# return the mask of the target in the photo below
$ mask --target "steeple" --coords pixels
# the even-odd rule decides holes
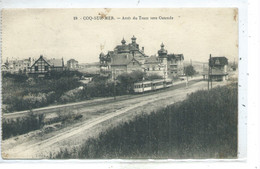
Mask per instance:
[[[161,48],[162,49],[158,50],[158,53],[159,57],[167,57],[167,50],[164,49],[164,44],[163,43],[161,44]]]
[[[126,40],[125,42],[124,37],[121,42],[123,46],[124,44],[125,46]]]
[[[136,43],[136,37],[133,35],[132,39],[131,37],[132,43]]]
[[[164,45],[162,41],[161,48],[162,49],[164,49]]]

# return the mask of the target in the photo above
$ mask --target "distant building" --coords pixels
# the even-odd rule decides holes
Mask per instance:
[[[216,81],[223,81],[228,80],[228,59],[226,57],[222,56],[220,57],[211,57],[211,61],[209,58],[209,65],[211,65],[212,70],[210,71],[208,71],[208,67],[206,68],[204,68],[203,77],[205,79],[207,79],[209,73],[209,77]]]
[[[63,59],[52,59],[48,60],[41,55],[39,59],[35,61],[31,67],[30,68],[30,74],[33,75],[38,75],[38,77],[43,77],[51,71],[63,71],[65,70],[64,63]]]
[[[148,57],[144,52],[144,46],[141,50],[134,35],[131,39],[131,43],[127,44],[124,38],[122,39],[121,44],[116,46],[113,51],[109,51],[106,55],[102,52],[99,56],[100,62],[100,70],[101,74],[111,74],[111,77],[114,78],[121,74],[125,72],[129,73],[130,72],[137,70],[145,71],[148,74],[157,74],[166,78],[173,76],[183,75],[184,71],[183,64],[184,57],[183,54],[168,54],[167,50],[164,49],[164,44],[161,45],[161,49],[158,52],[158,56],[154,56]]]
[[[75,59],[71,59],[67,61],[67,68],[71,70],[75,70],[79,68],[78,60],[77,62]]]
[[[4,71],[12,73],[28,73],[33,60],[30,57],[29,59],[17,60],[18,59],[14,60],[9,60],[7,59],[5,63],[1,66],[5,65],[3,69],[4,69]]]
[[[168,57],[168,63],[167,61],[168,67],[168,71],[170,76],[175,76],[173,77],[184,75],[184,58],[183,54],[169,54]]]
[[[4,72],[8,72],[8,66],[4,64],[2,64],[1,67],[1,71]]]

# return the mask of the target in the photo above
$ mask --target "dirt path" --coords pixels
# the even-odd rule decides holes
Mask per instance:
[[[42,137],[35,137],[32,135],[23,142],[19,144],[15,144],[15,141],[12,139],[4,140],[2,143],[2,154],[3,158],[13,159],[36,158],[46,158],[50,152],[57,152],[62,147],[70,147],[80,145],[89,137],[97,136],[101,132],[105,130],[113,125],[116,125],[121,122],[127,121],[137,115],[144,111],[149,112],[166,106],[185,99],[188,94],[197,90],[202,89],[207,87],[207,83],[203,81],[194,84],[188,88],[182,88],[162,93],[135,98],[125,100],[112,103],[105,105],[96,105],[93,110],[100,108],[107,109],[107,113],[103,114],[82,122],[81,123],[66,127],[67,128],[57,131],[52,137],[43,135]],[[226,83],[214,83],[214,86],[220,85],[224,85]],[[81,109],[82,113],[87,112],[87,108],[82,110]],[[114,106],[118,106],[116,110]]]

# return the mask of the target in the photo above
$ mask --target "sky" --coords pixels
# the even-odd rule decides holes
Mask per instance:
[[[73,58],[79,61],[79,63],[87,63],[98,62],[100,53],[113,50],[115,46],[120,44],[123,37],[127,43],[131,43],[131,36],[135,36],[140,47],[144,47],[145,54],[149,56],[156,54],[163,42],[168,53],[183,54],[186,61],[192,60],[193,61],[207,62],[210,53],[213,56],[226,56],[231,63],[238,58],[238,21],[239,17],[235,8],[163,8],[143,9],[139,8],[131,9],[101,9],[94,9],[86,8],[84,9],[4,9],[2,15],[2,60],[5,61],[7,57],[10,60],[14,59],[37,58],[41,55],[48,58],[62,58],[66,61]],[[114,17],[114,20],[85,20],[82,18],[101,16],[107,16]],[[165,17],[169,17],[172,19],[160,20],[160,16]],[[130,20],[122,20],[122,17],[130,17]],[[147,17],[147,20],[139,19],[140,16]],[[155,21],[149,17],[158,17]],[[138,19],[134,21],[133,17],[137,17]],[[74,21],[74,17],[79,18]]]

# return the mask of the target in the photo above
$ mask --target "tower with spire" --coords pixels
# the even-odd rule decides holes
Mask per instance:
[[[168,54],[167,50],[164,49],[164,45],[162,42],[161,47],[161,48],[162,49],[158,50],[158,54],[160,58],[167,58],[167,54]]]
[[[125,45],[126,42],[124,38],[123,38],[121,42],[123,44],[121,45]]]
[[[161,48],[162,49],[158,50],[159,61],[161,62],[161,66],[163,67],[164,73],[164,77],[167,77],[168,75],[168,65],[167,58],[168,60],[167,55],[168,54],[167,50],[164,49],[164,45],[162,42],[161,47]]]
[[[135,47],[132,49],[134,50],[139,50],[139,44],[136,43],[136,39],[138,39],[133,35],[134,36],[130,39],[132,40],[131,46]]]

